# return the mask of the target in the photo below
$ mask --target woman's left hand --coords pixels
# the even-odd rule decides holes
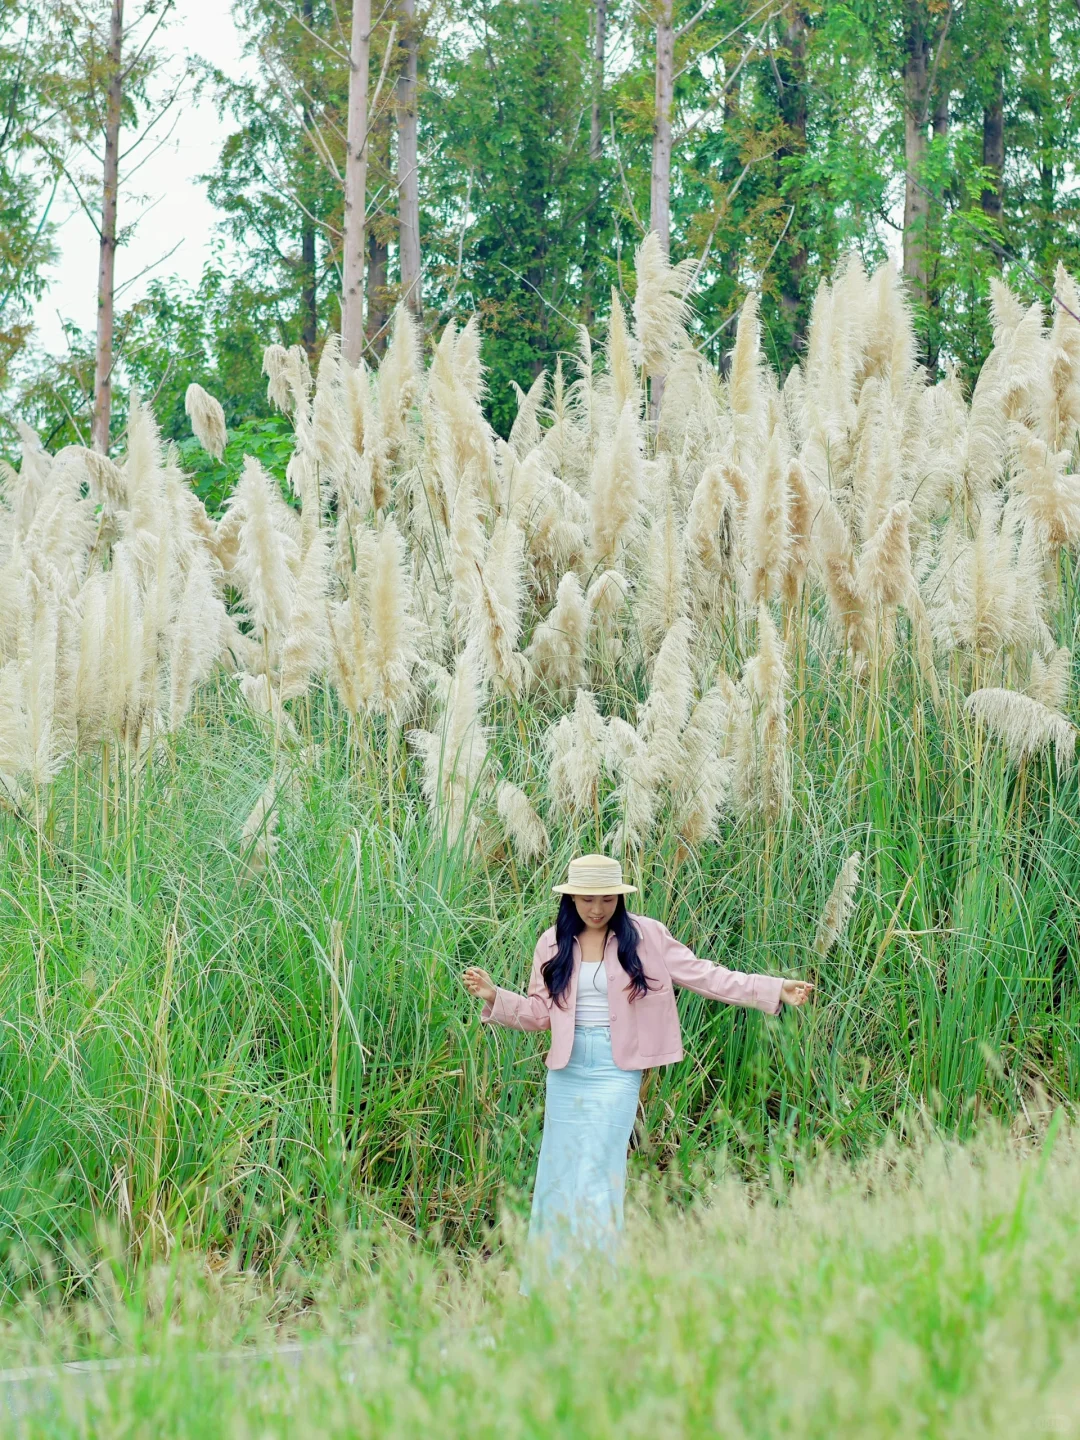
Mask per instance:
[[[797,1007],[804,1004],[810,997],[810,993],[814,987],[812,982],[798,981],[784,981],[781,990],[781,1002]]]

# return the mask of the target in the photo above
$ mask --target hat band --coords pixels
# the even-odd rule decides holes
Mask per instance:
[[[606,887],[617,888],[623,884],[621,866],[575,866],[572,862],[569,868],[568,882],[569,886],[580,886],[584,888],[602,890]]]

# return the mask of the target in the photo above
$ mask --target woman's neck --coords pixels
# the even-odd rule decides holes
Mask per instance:
[[[602,960],[608,931],[608,927],[598,928],[587,927],[579,933],[578,939],[583,962],[596,963]]]

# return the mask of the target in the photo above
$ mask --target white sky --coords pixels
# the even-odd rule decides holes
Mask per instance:
[[[163,257],[180,240],[174,255],[117,294],[117,308],[126,308],[143,293],[154,278],[176,275],[186,282],[196,282],[210,253],[217,214],[194,177],[213,168],[227,130],[218,121],[208,94],[197,104],[188,103],[171,139],[144,166],[131,182],[136,190],[157,202],[144,216],[129,243],[117,250],[116,281],[118,287]],[[59,317],[70,319],[91,334],[95,326],[98,249],[96,231],[73,197],[64,197],[56,239],[60,258],[51,273],[49,289],[35,309],[36,343],[46,351],[61,352],[66,348]],[[239,76],[247,66],[240,53],[241,39],[232,21],[230,0],[178,0],[176,17],[162,43],[162,50],[199,55],[229,75]],[[121,195],[118,222],[122,228],[140,212]]]

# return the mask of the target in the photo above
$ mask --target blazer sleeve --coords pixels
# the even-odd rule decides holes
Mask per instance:
[[[698,957],[687,947],[676,939],[662,926],[663,959],[674,983],[710,998],[776,1015],[782,1010],[781,992],[784,981],[781,977],[752,974],[731,970]]]
[[[494,1000],[485,1001],[481,1013],[481,1021],[523,1031],[536,1031],[550,1029],[550,998],[541,971],[541,965],[547,959],[542,938],[535,948],[532,968],[525,996],[498,986]]]

